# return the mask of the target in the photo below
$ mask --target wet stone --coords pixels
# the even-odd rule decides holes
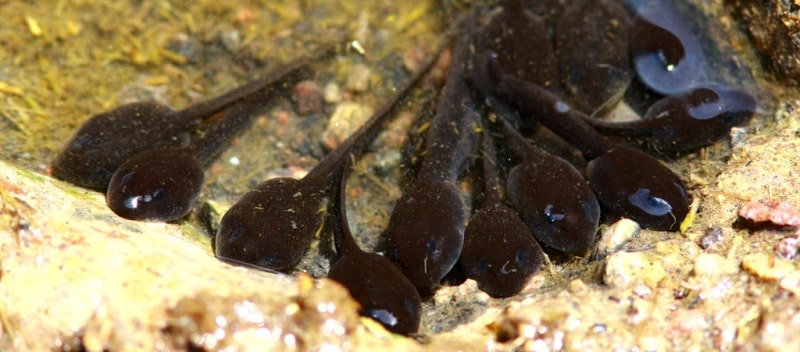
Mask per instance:
[[[733,274],[738,272],[738,266],[733,262],[720,255],[711,253],[700,253],[695,259],[693,271],[695,276],[704,277],[714,277],[722,275]]]
[[[338,105],[331,116],[326,129],[323,135],[323,142],[326,147],[332,149],[339,145],[361,126],[373,113],[373,108],[356,103],[346,102]]]
[[[322,96],[323,92],[321,87],[316,82],[308,80],[304,80],[295,85],[292,91],[292,97],[296,104],[297,112],[302,115],[317,113],[321,112],[323,107],[322,102]]]
[[[601,259],[612,253],[616,252],[622,249],[623,245],[639,234],[641,228],[637,222],[629,219],[623,218],[603,230],[601,237],[597,244],[593,258]]]
[[[722,241],[724,237],[722,229],[718,227],[710,227],[706,232],[700,241],[700,246],[704,249],[708,249],[718,243]]]
[[[371,72],[370,68],[362,64],[357,64],[352,67],[349,74],[345,87],[348,90],[355,92],[363,92],[368,89]]]
[[[652,253],[642,252],[631,253],[629,252],[620,252],[612,254],[608,257],[603,277],[603,282],[612,287],[622,288],[629,287],[637,283],[644,283],[653,287],[667,275],[665,270],[661,263],[662,258]]]
[[[790,261],[781,257],[772,254],[762,253],[754,253],[744,257],[742,261],[742,268],[746,271],[763,280],[772,281],[779,280],[796,270],[795,265]]]

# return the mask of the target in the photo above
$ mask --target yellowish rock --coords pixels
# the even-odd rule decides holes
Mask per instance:
[[[720,255],[712,253],[700,253],[695,259],[693,270],[694,275],[702,277],[711,276],[709,277],[732,274],[737,272],[738,268],[735,262],[731,261]]]
[[[778,280],[786,276],[790,273],[796,270],[795,265],[790,261],[772,254],[764,253],[754,253],[744,257],[742,261],[742,268],[748,272],[761,279],[771,281]]]
[[[604,273],[603,279],[606,284],[615,287],[629,287],[636,283],[644,283],[652,287],[654,286],[666,276],[666,272],[661,263],[661,258],[655,254],[642,252],[633,253],[625,252],[618,252],[608,257]]]

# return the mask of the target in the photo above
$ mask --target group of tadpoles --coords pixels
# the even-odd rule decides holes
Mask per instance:
[[[545,250],[580,256],[592,249],[602,213],[611,218],[628,217],[651,229],[675,231],[688,212],[689,198],[682,179],[649,154],[613,142],[595,130],[638,139],[667,150],[691,149],[710,144],[735,124],[744,122],[755,112],[755,101],[750,95],[717,83],[696,80],[703,75],[691,69],[703,66],[702,55],[692,53],[693,39],[670,27],[669,16],[679,16],[665,4],[654,0],[638,6],[630,37],[642,36],[647,43],[631,49],[636,76],[652,90],[665,96],[648,110],[644,120],[626,123],[601,122],[577,110],[546,87],[554,81],[539,77],[552,59],[540,48],[530,48],[529,39],[544,36],[542,24],[516,0],[507,0],[480,25],[478,8],[462,24],[452,48],[452,60],[426,135],[424,151],[414,179],[396,203],[385,233],[384,256],[362,251],[350,232],[345,209],[345,187],[352,164],[439,56],[434,56],[354,134],[332,151],[302,179],[278,178],[265,181],[245,195],[222,216],[214,241],[215,254],[220,260],[287,273],[299,262],[323,224],[331,228],[338,257],[327,275],[345,286],[362,306],[361,313],[378,321],[391,331],[406,335],[419,331],[422,300],[431,296],[444,277],[454,269],[477,281],[480,289],[495,297],[515,296],[541,267]],[[79,130],[52,164],[52,175],[83,187],[105,192],[108,205],[116,214],[132,220],[165,221],[180,219],[190,211],[203,186],[204,169],[249,123],[268,95],[278,94],[310,64],[334,53],[334,46],[318,49],[319,54],[297,60],[262,78],[208,101],[175,111],[156,103],[133,103],[93,116]],[[579,150],[587,162],[585,171],[531,143],[520,131],[536,129],[544,126]],[[483,181],[480,204],[470,216],[457,183],[477,155],[481,156]],[[496,145],[498,138],[520,161],[502,177]],[[594,6],[620,6],[602,0]],[[328,214],[320,211],[328,199]],[[685,75],[695,81],[680,83]],[[668,88],[658,85],[668,80]]]

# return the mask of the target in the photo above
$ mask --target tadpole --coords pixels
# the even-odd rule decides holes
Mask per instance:
[[[481,290],[494,297],[510,297],[520,292],[530,278],[540,270],[544,256],[543,250],[535,239],[529,228],[515,211],[503,204],[495,164],[496,153],[493,140],[488,129],[483,132],[482,146],[483,168],[483,191],[484,197],[483,204],[471,217],[466,227],[464,243],[459,263],[466,276],[476,281]]]
[[[434,116],[427,133],[424,155],[416,178],[396,203],[385,233],[387,251],[391,260],[396,263],[415,286],[423,298],[429,297],[443,278],[457,262],[462,250],[466,217],[466,207],[456,184],[458,176],[466,167],[477,146],[476,128],[480,125],[480,113],[473,100],[465,79],[469,64],[468,60],[473,36],[462,34],[453,46],[453,59],[447,72],[447,81],[439,97]]]
[[[558,54],[558,66],[564,94],[576,107],[591,114],[610,110],[624,95],[634,76],[630,67],[629,44],[631,20],[625,8],[617,2],[610,0],[574,0],[568,2],[564,11],[559,17],[555,32],[555,50]],[[513,73],[507,67],[503,65],[506,72]],[[516,77],[539,84],[524,77]],[[542,86],[553,92],[548,86]]]
[[[332,228],[336,250],[340,257],[331,266],[328,277],[340,283],[347,288],[353,298],[361,305],[360,314],[374,319],[393,332],[405,335],[416,333],[419,329],[421,318],[421,298],[415,287],[389,259],[380,255],[363,251],[356,242],[351,232],[347,218],[345,195],[347,180],[351,169],[349,164],[344,169],[341,182],[338,186],[338,192],[334,192],[329,217]]]

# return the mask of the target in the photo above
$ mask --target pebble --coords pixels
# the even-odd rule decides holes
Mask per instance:
[[[369,81],[371,73],[370,68],[363,64],[355,64],[350,70],[346,83],[345,88],[351,91],[359,93],[366,91],[369,85]]]
[[[768,281],[774,281],[779,280],[785,277],[790,273],[796,270],[795,265],[790,261],[779,256],[765,253],[755,253],[746,255],[742,260],[742,268],[746,271],[761,279]]]
[[[326,129],[323,135],[323,144],[328,148],[333,149],[344,141],[364,123],[369,117],[373,115],[373,108],[356,103],[349,102],[345,102],[338,105],[330,118]]]
[[[239,31],[234,29],[230,29],[232,30],[227,30],[220,33],[220,40],[225,48],[231,52],[235,52],[240,49],[241,45],[241,36]]]
[[[608,256],[603,276],[603,279],[606,284],[613,287],[622,288],[630,287],[638,283],[644,283],[654,288],[667,274],[661,262],[662,258],[651,253],[643,252],[618,252]]]
[[[800,244],[800,236],[795,235],[786,237],[779,240],[775,247],[776,252],[784,258],[792,260],[797,256],[798,252],[798,247]]]
[[[703,249],[707,249],[722,241],[724,238],[723,230],[719,227],[710,227],[703,236],[700,241],[700,245]]]
[[[735,263],[718,254],[710,253],[700,253],[695,259],[693,270],[694,276],[705,277],[712,277],[729,274],[733,274],[739,271]]]
[[[787,290],[791,292],[796,296],[800,295],[800,270],[795,270],[790,272],[780,279],[779,286],[783,289]]]
[[[623,218],[604,229],[596,247],[593,259],[601,259],[612,253],[619,251],[625,243],[629,241],[641,232],[641,226],[636,222],[629,219]]]
[[[334,82],[329,82],[324,86],[323,91],[323,99],[326,103],[333,104],[338,103],[342,101],[343,97],[340,86]]]
[[[303,80],[294,86],[292,93],[292,97],[296,104],[297,111],[300,115],[304,115],[318,113],[322,111],[323,104],[322,103],[322,89],[318,84],[313,81],[307,80]]]

